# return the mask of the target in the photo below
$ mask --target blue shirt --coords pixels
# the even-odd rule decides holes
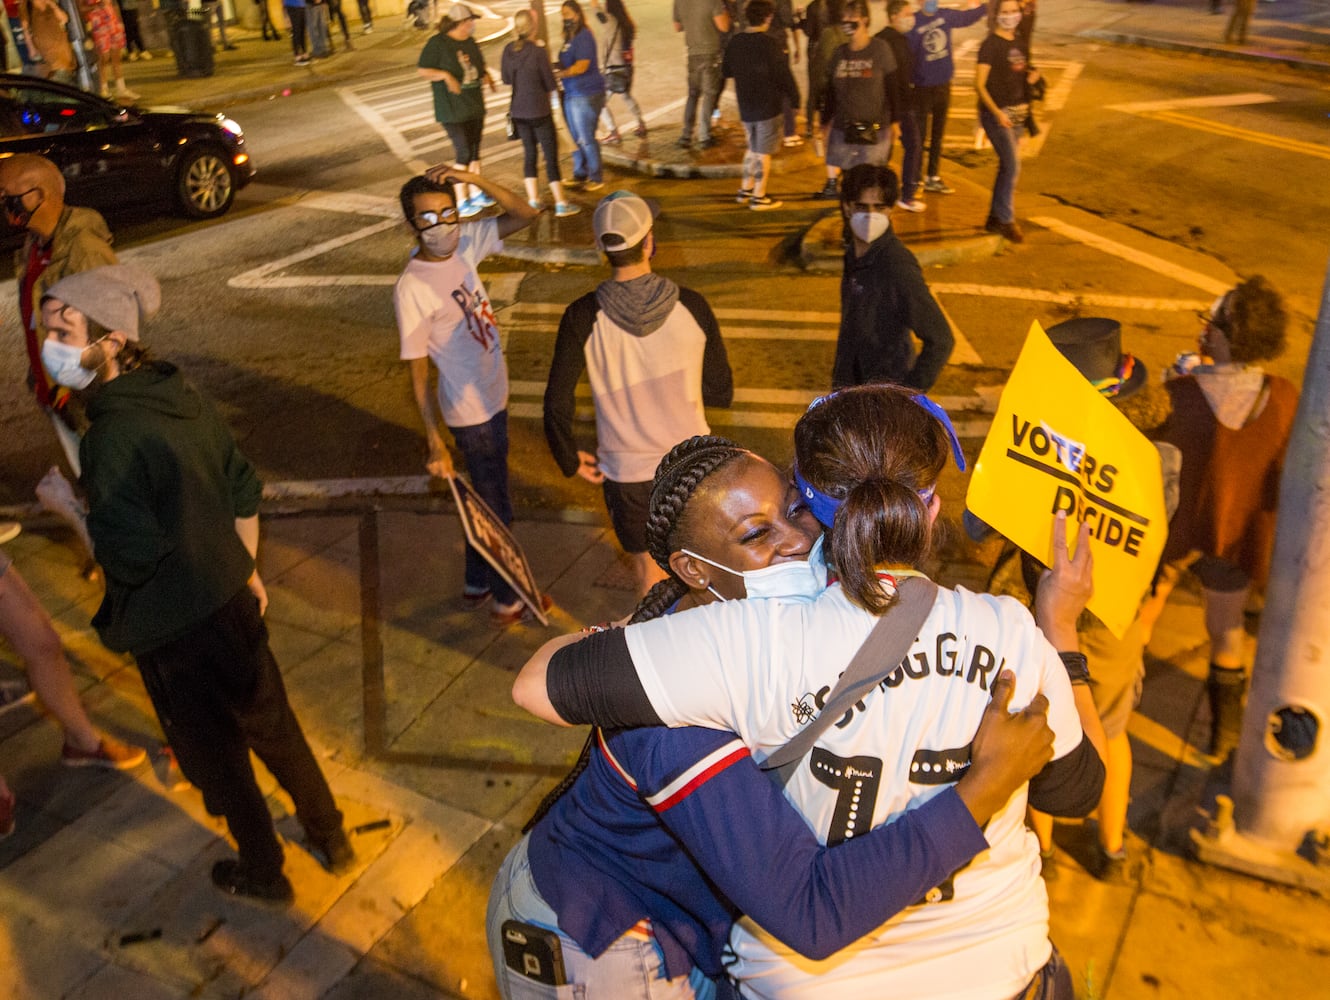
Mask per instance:
[[[564,44],[559,53],[558,62],[561,68],[566,69],[583,60],[589,60],[589,66],[586,72],[577,76],[563,77],[562,82],[565,95],[572,97],[586,97],[605,93],[605,86],[603,78],[599,70],[595,38],[589,29],[584,26],[570,41]]]
[[[951,35],[951,30],[972,25],[987,15],[987,5],[983,4],[970,10],[939,9],[934,15],[926,15],[922,10],[916,11],[914,27],[905,35],[913,55],[913,82],[915,86],[936,86],[949,83],[954,75],[954,64]]]

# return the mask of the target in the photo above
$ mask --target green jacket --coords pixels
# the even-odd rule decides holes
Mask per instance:
[[[106,595],[92,622],[104,644],[114,651],[141,654],[182,636],[210,617],[245,586],[255,564],[236,532],[235,520],[257,514],[262,483],[216,411],[169,362],[151,362],[111,380],[89,395],[87,410],[91,425],[81,444],[82,479],[90,507],[88,523],[96,558],[105,573]]]

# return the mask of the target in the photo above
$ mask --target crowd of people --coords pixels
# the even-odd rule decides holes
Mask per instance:
[[[505,998],[556,995],[567,985],[614,997],[948,996],[1071,1000],[1071,974],[1049,937],[1050,822],[1098,811],[1099,876],[1121,878],[1131,758],[1124,725],[1141,692],[1145,646],[1170,588],[1188,571],[1203,585],[1210,642],[1211,752],[1220,759],[1235,747],[1250,654],[1241,613],[1269,566],[1280,472],[1298,389],[1258,367],[1284,350],[1288,317],[1279,294],[1260,276],[1241,281],[1206,312],[1196,355],[1153,384],[1112,320],[1074,320],[1049,332],[1076,372],[1157,442],[1171,528],[1159,574],[1125,637],[1113,636],[1085,610],[1092,578],[1088,529],[1052,520],[1053,566],[1025,565],[1029,603],[935,584],[924,571],[938,539],[939,479],[949,460],[965,472],[965,455],[947,413],[927,396],[952,350],[952,332],[913,258],[890,229],[890,211],[946,189],[936,159],[948,102],[951,30],[977,15],[890,2],[888,37],[871,34],[865,0],[825,3],[819,49],[829,192],[838,199],[846,230],[841,329],[827,390],[797,421],[789,470],[710,432],[704,407],[731,405],[735,390],[721,326],[704,296],[653,270],[658,234],[654,206],[628,190],[601,197],[590,221],[609,275],[563,311],[551,356],[542,416],[551,459],[565,475],[601,485],[612,532],[633,564],[639,604],[629,619],[549,640],[525,664],[512,691],[518,704],[553,724],[595,726],[575,771],[548,796],[496,877],[486,924],[496,977]],[[79,494],[66,481],[58,504],[106,591],[91,623],[108,649],[132,655],[180,771],[227,824],[238,853],[213,865],[210,878],[225,893],[287,905],[295,896],[249,753],[259,756],[291,798],[309,848],[334,873],[356,861],[339,809],[288,700],[263,620],[268,596],[258,569],[260,478],[209,401],[143,341],[162,294],[152,274],[117,261],[101,216],[64,203],[64,179],[47,159],[23,154],[0,161],[0,195],[9,222],[27,233],[16,274],[32,396],[50,420]],[[522,193],[482,174],[483,86],[495,87],[466,5],[453,4],[418,59],[455,157],[400,187],[401,218],[414,243],[392,292],[400,350],[418,413],[428,473],[456,477],[447,431],[476,494],[510,524],[508,362],[479,265],[541,214],[536,155],[543,152],[556,214],[571,215],[552,135],[555,91],[575,144],[572,184],[587,192],[604,187],[598,140],[609,93],[630,95],[634,27],[620,0],[606,5],[609,40],[597,39],[578,0],[564,0],[557,54],[550,56],[540,17],[519,15],[500,64],[525,152]],[[678,26],[690,40],[683,141],[708,143],[718,81],[735,78],[749,148],[739,199],[762,209],[772,153],[793,134],[801,99],[779,37],[800,23],[770,0],[749,0],[745,30],[713,50],[702,37],[734,25],[723,0],[676,0]],[[83,710],[52,626],[8,558],[0,558],[0,629],[26,664],[34,689],[64,729],[64,763],[132,769],[146,756],[96,728]],[[1019,0],[998,0],[976,77],[981,122],[1000,158],[988,227],[1019,240],[1012,204],[1015,132],[1027,123],[1032,71]],[[547,595],[524,595],[477,550],[467,547],[459,600],[507,629],[552,606]],[[575,387],[585,373],[596,415],[593,437],[574,429]],[[13,829],[14,795],[0,776],[0,836]],[[897,135],[905,148],[904,182],[886,163]]]

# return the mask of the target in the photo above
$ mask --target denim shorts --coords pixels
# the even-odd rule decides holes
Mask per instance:
[[[782,117],[778,115],[772,118],[755,122],[744,121],[743,125],[749,150],[754,153],[764,155],[771,155],[780,148],[783,134]]]

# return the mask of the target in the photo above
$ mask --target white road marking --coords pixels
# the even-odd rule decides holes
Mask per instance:
[[[1140,250],[1118,243],[1100,235],[1051,217],[1031,217],[1033,223],[1107,254],[1140,266],[1213,295],[1223,294],[1229,290],[1231,283],[1189,269]]]
[[[935,295],[959,295],[1009,299],[1067,305],[1089,305],[1113,309],[1125,309],[1168,312],[1191,312],[1206,308],[1212,303],[1208,300],[1126,296],[1103,293],[1083,293],[1052,291],[1011,286],[996,286],[977,284],[936,282],[928,285]]]

